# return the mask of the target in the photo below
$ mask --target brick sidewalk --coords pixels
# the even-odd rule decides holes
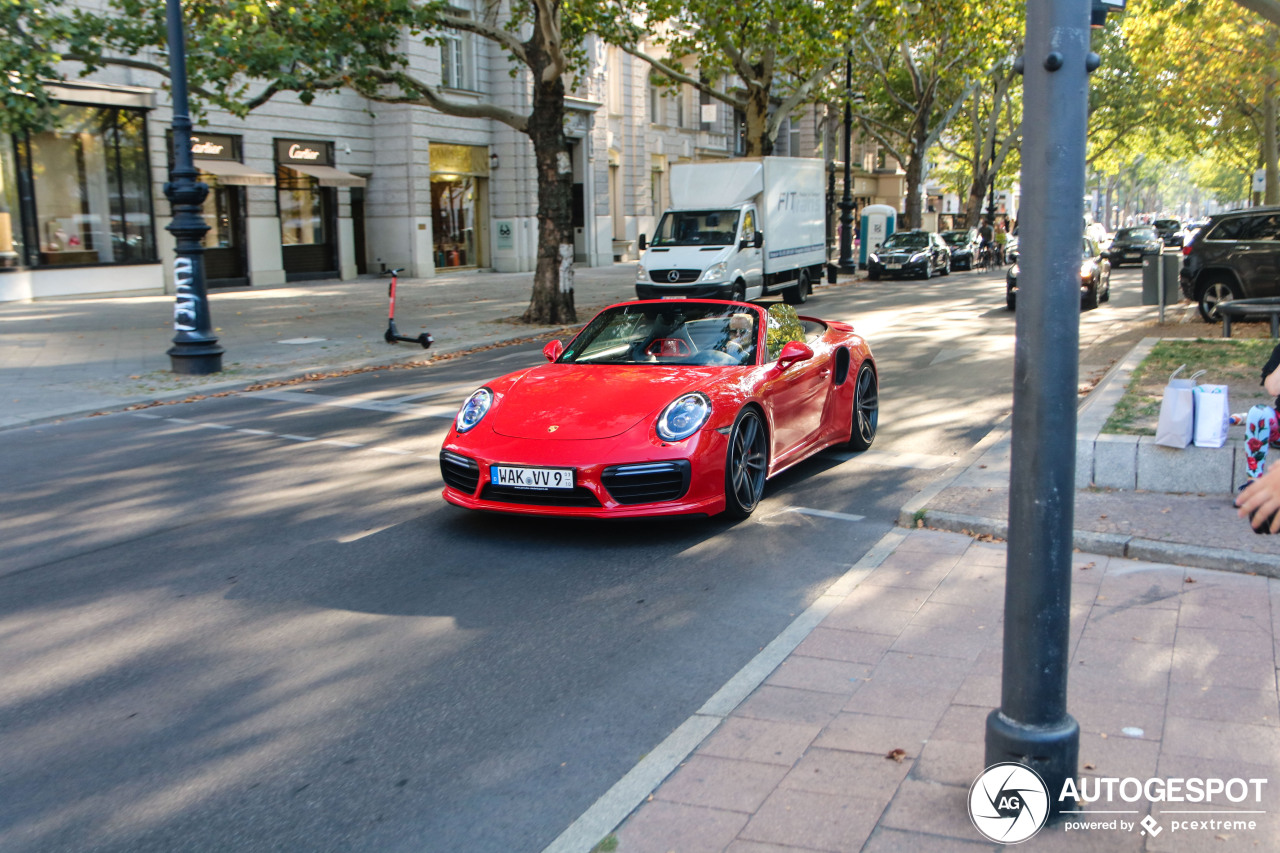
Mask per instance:
[[[774,853],[998,850],[972,827],[965,805],[969,787],[983,767],[985,717],[999,703],[1005,546],[952,533],[918,529],[907,533],[881,564],[859,570],[855,585],[781,665],[769,675],[617,830],[618,853]],[[1141,834],[1142,828],[1069,832],[1053,823],[1020,849],[1114,851],[1279,850],[1280,839],[1280,713],[1276,681],[1277,629],[1280,625],[1280,580],[1079,554],[1074,559],[1068,710],[1080,723],[1080,769],[1083,777],[1235,777],[1268,779],[1256,831]],[[1134,824],[1150,813],[1163,828],[1173,819],[1164,805],[1139,802],[1123,818]],[[902,749],[901,763],[886,756]]]

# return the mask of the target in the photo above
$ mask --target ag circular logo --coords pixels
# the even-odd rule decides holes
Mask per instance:
[[[970,790],[968,805],[971,820],[978,831],[989,840],[1005,844],[1016,844],[1031,838],[1045,825],[1049,812],[1049,796],[1047,787],[1042,778],[1031,768],[1015,763],[999,763],[990,767],[977,777]]]

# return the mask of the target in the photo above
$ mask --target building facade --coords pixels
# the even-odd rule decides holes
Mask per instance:
[[[424,107],[375,103],[347,90],[318,95],[309,106],[288,95],[278,96],[243,119],[215,109],[195,118],[193,157],[210,192],[204,206],[207,285],[212,289],[352,278],[400,267],[412,278],[462,270],[531,271],[536,267],[536,173],[529,139],[497,120],[456,118]],[[163,190],[172,161],[171,112],[161,81],[142,71],[109,67],[81,80],[70,65],[67,82],[49,86],[60,105],[54,130],[0,137],[0,301],[92,294],[161,293],[172,280],[173,239],[165,229],[172,215]],[[566,104],[572,168],[575,261],[591,267],[635,258],[638,235],[651,231],[669,196],[668,172],[674,163],[742,155],[742,115],[690,87],[664,84],[647,63],[604,43],[589,44],[589,67]],[[530,90],[523,72],[512,78],[506,54],[486,39],[457,31],[440,46],[410,45],[414,73],[440,83],[451,100],[491,103],[522,113],[530,110]],[[833,164],[830,190],[839,199],[836,135],[840,129],[829,110],[818,108],[796,118],[780,134],[776,154],[824,157]],[[901,204],[901,175],[877,162],[874,147],[855,148],[854,202]]]

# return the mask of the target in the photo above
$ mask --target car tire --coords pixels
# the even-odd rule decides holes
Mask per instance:
[[[812,289],[809,273],[807,269],[801,269],[796,284],[788,287],[784,293],[784,301],[793,305],[803,304],[807,301]]]
[[[1103,283],[1103,289],[1100,298],[1100,302],[1109,302],[1110,298],[1110,289],[1109,274]]]
[[[950,274],[951,270],[951,266],[949,261],[942,265],[941,270],[941,275],[946,276]]]
[[[874,441],[878,426],[878,384],[874,367],[865,361],[859,369],[855,385],[853,407],[851,436],[845,447],[856,452],[861,452],[869,449]]]
[[[747,298],[746,295],[746,286],[744,281],[740,279],[735,282],[732,293],[731,298],[734,301],[745,302]]]
[[[922,274],[922,279],[927,280],[931,279],[933,263],[931,259],[927,259]]]
[[[1220,302],[1233,300],[1239,297],[1233,284],[1226,278],[1218,277],[1210,280],[1198,290],[1197,302],[1200,314],[1203,320],[1208,323],[1215,323],[1220,321],[1221,317],[1217,310],[1217,306]]]
[[[739,412],[731,431],[726,455],[725,478],[725,514],[735,519],[744,519],[751,515],[761,499],[767,474],[768,456],[768,439],[763,419],[757,409],[748,407]]]

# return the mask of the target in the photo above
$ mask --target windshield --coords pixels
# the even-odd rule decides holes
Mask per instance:
[[[557,363],[590,364],[658,364],[739,365],[756,364],[759,322],[758,311],[746,306],[681,301],[668,303],[615,306],[598,315],[569,345]]]
[[[925,248],[928,244],[927,234],[918,232],[900,232],[889,236],[882,245],[882,249],[904,249]]]
[[[1123,229],[1118,232],[1116,236],[1116,240],[1153,240],[1159,238],[1154,228],[1147,227]]]
[[[946,243],[953,246],[965,244],[969,242],[969,236],[967,231],[948,231],[941,234]]]
[[[670,211],[664,214],[657,228],[652,242],[652,246],[719,246],[734,245],[737,229],[738,210],[711,210],[707,211]]]

